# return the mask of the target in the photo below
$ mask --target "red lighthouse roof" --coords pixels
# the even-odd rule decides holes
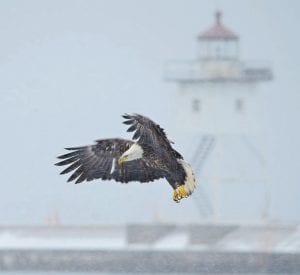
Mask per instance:
[[[219,11],[218,10],[215,14],[215,24],[209,29],[203,33],[198,36],[199,39],[237,39],[239,38],[235,33],[224,26],[222,22],[222,13]]]

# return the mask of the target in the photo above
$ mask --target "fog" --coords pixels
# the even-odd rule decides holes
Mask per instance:
[[[194,59],[196,52],[196,36],[212,24],[215,9],[223,10],[225,24],[241,36],[241,59],[270,61],[275,79],[265,85],[261,95],[263,111],[257,114],[257,120],[262,123],[267,141],[263,152],[268,164],[268,175],[271,180],[271,193],[270,216],[272,220],[287,223],[300,222],[299,152],[300,144],[299,120],[300,110],[299,77],[300,57],[299,53],[300,43],[297,27],[300,23],[298,13],[299,1],[170,1],[4,1],[0,2],[0,78],[1,163],[0,224],[46,224],[49,216],[58,215],[62,224],[118,224],[151,222],[156,220],[181,223],[202,221],[192,200],[186,200],[178,207],[171,199],[172,191],[164,180],[149,184],[134,183],[127,185],[110,182],[75,185],[66,183],[66,177],[59,176],[59,171],[54,165],[55,157],[63,152],[64,147],[90,144],[96,139],[111,137],[132,138],[125,131],[121,117],[124,112],[145,114],[161,124],[176,143],[177,149],[181,147],[171,126],[173,117],[172,104],[177,86],[163,81],[163,70],[165,62],[172,59]]]

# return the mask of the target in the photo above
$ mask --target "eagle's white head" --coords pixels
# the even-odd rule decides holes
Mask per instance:
[[[120,158],[119,157],[118,164],[120,165],[124,162],[130,161],[142,158],[143,156],[143,152],[144,152],[141,146],[136,143],[134,143],[128,150],[124,152]]]

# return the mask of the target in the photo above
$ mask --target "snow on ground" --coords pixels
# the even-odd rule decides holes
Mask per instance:
[[[20,236],[13,234],[9,232],[5,232],[0,235],[0,249],[122,249],[126,247],[125,237],[121,236],[112,238],[107,237],[103,238],[96,237],[92,238],[83,236],[81,237],[78,236],[77,238],[73,237],[69,238],[64,236],[60,237],[58,236],[54,238],[33,237],[33,236],[28,237]]]
[[[205,237],[203,229],[200,224],[198,227],[178,226],[175,230],[165,231],[162,225],[158,225],[153,231],[153,226],[149,228],[143,226],[142,232],[138,242],[132,242],[128,240],[129,229],[125,227],[103,227],[91,228],[87,227],[67,228],[62,227],[52,229],[47,227],[41,228],[6,228],[0,230],[0,250],[9,249],[68,249],[75,250],[79,249],[92,250],[96,249],[101,250],[174,250],[206,250],[236,252],[267,252],[269,251],[287,253],[300,253],[300,226],[239,226],[233,227],[229,233],[221,236],[218,234],[218,230],[213,230],[213,225],[209,235]],[[199,235],[195,240],[195,235],[191,234],[191,228],[201,233],[202,240],[199,240]],[[149,243],[149,234],[156,232],[156,237],[154,238]],[[139,231],[130,234],[139,234]],[[207,240],[208,236],[210,238],[209,243]]]

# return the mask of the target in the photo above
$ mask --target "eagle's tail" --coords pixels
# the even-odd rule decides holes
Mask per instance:
[[[190,164],[182,160],[179,160],[180,163],[184,169],[186,174],[186,179],[185,177],[184,185],[183,185],[185,190],[187,194],[187,196],[190,196],[194,191],[196,187],[196,182],[194,174],[192,168]]]
[[[185,198],[191,195],[194,191],[196,187],[196,182],[195,178],[191,165],[180,159],[178,161],[182,166],[185,172],[186,176],[184,182],[181,184],[175,189],[174,190],[173,196],[173,200],[178,203],[182,198]]]

